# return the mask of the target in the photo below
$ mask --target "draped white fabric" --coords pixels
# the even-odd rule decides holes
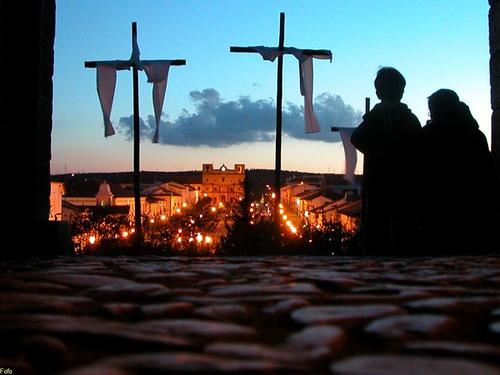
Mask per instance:
[[[302,96],[304,96],[304,110],[305,132],[308,133],[320,132],[320,127],[315,115],[313,107],[313,67],[312,58],[328,59],[332,59],[331,51],[323,51],[328,55],[306,55],[302,50],[295,48],[284,48],[283,52],[278,50],[278,48],[275,48],[260,46],[250,47],[261,55],[264,60],[273,61],[281,54],[286,53],[292,54],[299,60],[299,66],[300,88]]]
[[[112,125],[110,118],[116,82],[116,67],[109,65],[103,65],[97,64],[97,90],[103,114],[105,132],[105,137],[107,137],[115,134],[115,131]]]
[[[148,82],[153,83],[153,91],[152,96],[155,115],[156,127],[153,139],[153,143],[158,143],[159,139],[159,124],[161,117],[162,109],[167,85],[170,62],[165,62],[150,62],[146,64],[143,64],[143,68],[148,78]]]
[[[103,114],[105,130],[106,137],[116,134],[110,119],[116,83],[116,70],[129,69],[130,63],[125,65],[123,61],[116,61],[97,64],[97,90]],[[149,61],[143,64],[139,62],[139,69],[144,70],[148,78],[148,82],[153,83],[153,93],[152,93],[156,124],[156,129],[153,138],[153,143],[158,143],[159,139],[159,126],[164,100],[167,84],[169,68],[172,62],[166,61],[153,62]],[[134,48],[134,52],[132,54],[131,61],[139,56],[138,48]]]
[[[248,47],[253,49],[253,50],[261,55],[263,59],[269,61],[274,62],[274,61],[279,55],[283,53],[278,50],[278,48],[272,47],[257,46],[255,47]]]
[[[299,60],[300,83],[301,93],[304,98],[304,109],[305,131],[307,133],[315,133],[320,131],[320,127],[316,117],[314,113],[313,106],[313,66],[312,59],[313,58],[309,57],[301,61]]]
[[[355,128],[338,128],[341,138],[343,145],[345,156],[345,172],[346,178],[351,184],[355,184],[354,175],[355,168],[357,163],[357,154],[356,149],[351,142],[351,136]]]

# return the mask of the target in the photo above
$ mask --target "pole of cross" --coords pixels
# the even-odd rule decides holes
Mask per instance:
[[[278,63],[277,70],[277,79],[276,122],[276,137],[275,160],[275,194],[274,217],[274,221],[279,233],[279,229],[281,217],[279,212],[280,208],[279,206],[281,199],[281,154],[282,132],[282,108],[283,86],[283,55],[300,51],[303,55],[319,57],[318,56],[331,58],[331,51],[327,50],[298,49],[290,48],[284,46],[285,27],[285,14],[281,11],[280,16],[279,43],[277,48],[273,47],[230,47],[230,52],[239,52],[260,53],[258,48],[263,48],[269,51],[277,52]]]
[[[139,105],[138,68],[136,62],[132,62],[133,78],[133,116],[134,138],[134,153],[133,158],[134,174],[134,204],[135,210],[134,214],[135,228],[136,233],[135,236],[138,242],[142,240],[142,226],[141,215],[140,186],[140,136],[139,113]],[[134,43],[137,39],[137,29],[136,22],[132,22],[132,48],[134,47]]]
[[[186,65],[186,60],[182,59],[172,60],[135,60],[132,58],[128,60],[98,61],[84,61],[84,67],[89,68],[96,68],[100,64],[105,64],[112,65],[118,68],[124,69],[128,69],[132,68],[133,80],[133,125],[134,137],[133,154],[134,208],[134,219],[135,239],[136,243],[142,242],[141,202],[140,197],[141,188],[140,187],[140,145],[139,100],[138,70],[142,70],[141,63],[164,62],[168,61],[172,65]],[[137,23],[132,21],[132,51],[137,43]]]
[[[281,218],[279,205],[281,201],[281,157],[282,135],[282,111],[283,77],[283,55],[281,52],[278,56],[277,71],[277,92],[276,115],[276,128],[275,163],[275,196],[276,196],[274,208],[275,227],[279,228]],[[284,44],[285,14],[282,12],[280,15],[280,22],[279,41],[278,50],[283,53]],[[277,233],[279,237],[279,229]]]

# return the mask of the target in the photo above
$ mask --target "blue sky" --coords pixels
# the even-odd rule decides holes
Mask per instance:
[[[127,137],[126,118],[132,114],[132,93],[131,72],[119,71],[111,120],[120,133],[104,139],[101,111],[96,91],[95,70],[82,67],[85,60],[128,59],[131,51],[131,22],[138,22],[138,39],[142,59],[187,59],[187,66],[171,67],[164,107],[163,144],[154,144],[146,137],[141,146],[141,170],[183,170],[200,169],[203,163],[225,164],[244,163],[250,168],[274,168],[274,144],[241,137],[235,141],[235,121],[242,126],[253,127],[250,115],[255,116],[255,127],[270,130],[269,113],[276,94],[276,64],[265,61],[257,54],[230,54],[229,46],[265,45],[274,47],[278,41],[279,12],[286,12],[285,45],[301,48],[330,49],[334,55],[333,63],[323,60],[314,60],[314,96],[323,94],[320,108],[321,134],[309,138],[298,132],[297,108],[304,104],[299,92],[298,65],[295,57],[285,56],[284,68],[284,111],[291,116],[285,117],[282,164],[283,169],[341,173],[343,169],[343,153],[338,137],[329,131],[332,125],[353,125],[356,116],[348,117],[348,109],[355,114],[364,110],[364,97],[371,97],[372,105],[376,103],[373,80],[379,66],[394,66],[406,76],[407,84],[404,100],[424,125],[428,117],[426,98],[439,88],[452,88],[469,105],[483,132],[490,138],[489,71],[487,1],[469,0],[383,0],[273,1],[213,0],[145,1],[59,0],[57,4],[55,53],[52,173],[95,171],[124,171],[132,169],[132,144]],[[140,72],[140,98],[141,116],[148,124],[148,116],[152,115],[151,86]],[[186,134],[193,134],[193,142],[175,144],[172,124],[183,126]],[[211,115],[219,125],[216,129],[203,127],[203,118]],[[205,139],[224,139],[224,148]]]

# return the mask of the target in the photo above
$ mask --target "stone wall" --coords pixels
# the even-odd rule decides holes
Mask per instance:
[[[0,7],[0,27],[2,47],[2,92],[4,97],[0,119],[2,130],[0,141],[1,172],[2,178],[10,193],[2,201],[1,211],[7,223],[1,230],[2,234],[18,240],[20,246],[2,250],[1,255],[20,255],[26,253],[25,249],[42,249],[42,243],[51,244],[57,241],[52,235],[60,229],[48,222],[50,207],[50,173],[53,85],[52,80],[54,64],[55,12],[56,0],[30,0],[28,1],[2,1]],[[29,228],[30,236],[25,235]]]
[[[492,115],[492,128],[491,132],[492,148],[493,155],[495,159],[497,167],[497,171],[500,176],[500,0],[489,0],[490,7],[489,16],[489,31],[490,53],[490,74]]]

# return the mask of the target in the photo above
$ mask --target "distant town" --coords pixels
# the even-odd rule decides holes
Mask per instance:
[[[226,233],[234,209],[244,198],[248,203],[248,219],[250,224],[256,224],[262,221],[271,221],[276,194],[273,190],[274,170],[246,169],[244,164],[224,165],[202,164],[200,171],[168,172],[141,172],[141,215],[145,224],[177,222],[185,214],[189,215],[187,226],[194,229],[190,232],[179,224],[175,236],[170,235],[168,241],[174,241],[176,245],[196,243],[217,243]],[[356,175],[356,181],[353,186],[341,175],[304,173],[296,171],[281,171],[282,184],[281,191],[280,213],[284,228],[292,235],[301,236],[301,232],[313,230],[320,231],[331,223],[339,223],[345,231],[353,232],[358,230],[361,212],[360,177]],[[50,220],[76,223],[86,215],[98,210],[105,217],[120,218],[122,224],[111,234],[118,238],[127,238],[133,234],[134,200],[133,174],[128,172],[113,173],[75,173],[51,176]],[[76,240],[81,250],[99,240],[104,235],[95,228],[80,234],[80,239]],[[206,215],[214,215],[221,212],[209,233],[195,224]]]

